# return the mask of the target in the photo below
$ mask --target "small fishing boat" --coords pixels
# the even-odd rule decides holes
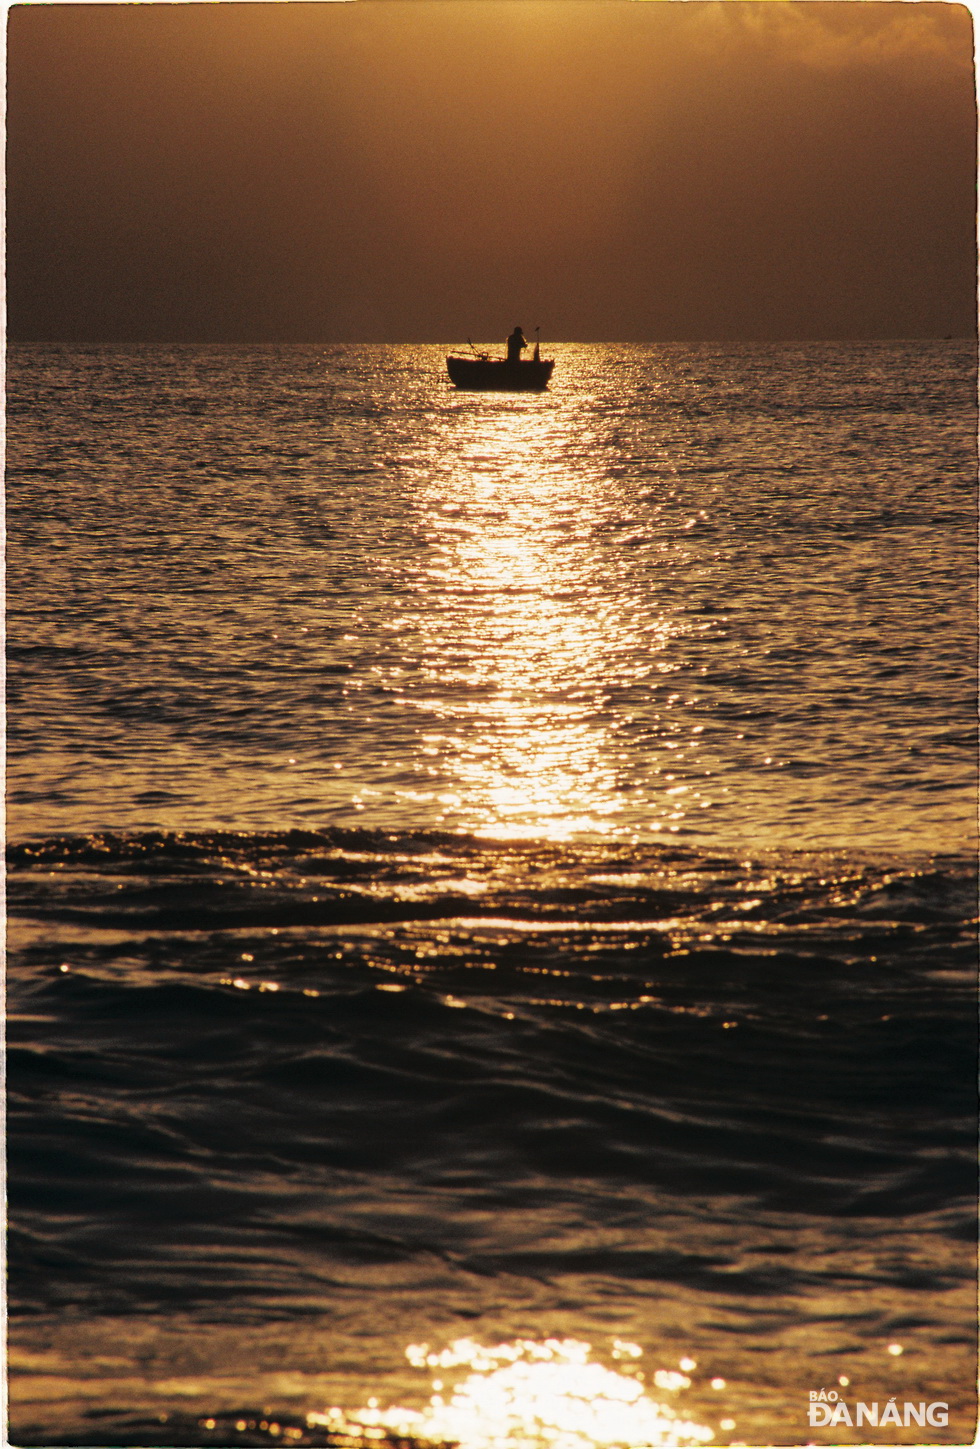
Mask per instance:
[[[547,387],[554,365],[553,360],[510,361],[450,356],[446,358],[450,378],[457,388],[470,390],[541,391]]]
[[[450,355],[446,360],[450,378],[457,388],[469,390],[494,391],[541,391],[548,387],[555,361],[541,359],[539,345],[536,341],[532,360],[525,361],[518,358],[492,359],[488,352],[475,352],[473,357]]]

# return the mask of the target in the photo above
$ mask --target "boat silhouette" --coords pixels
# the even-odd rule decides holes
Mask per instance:
[[[547,387],[554,367],[554,360],[540,358],[540,345],[536,342],[532,359],[527,361],[517,358],[494,359],[486,352],[475,352],[473,357],[450,355],[446,360],[450,379],[457,388],[468,390],[521,391],[542,391]]]

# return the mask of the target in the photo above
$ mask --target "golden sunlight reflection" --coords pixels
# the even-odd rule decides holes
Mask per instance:
[[[307,1417],[307,1425],[362,1437],[401,1436],[419,1444],[455,1444],[460,1449],[651,1449],[655,1446],[691,1446],[709,1443],[715,1436],[711,1428],[686,1418],[680,1410],[647,1396],[639,1346],[615,1340],[610,1357],[627,1366],[615,1369],[593,1361],[591,1344],[573,1339],[515,1340],[487,1347],[463,1337],[441,1351],[432,1351],[428,1344],[410,1344],[405,1352],[410,1364],[431,1374],[432,1393],[424,1410],[380,1406],[376,1399],[354,1414],[336,1407]],[[660,1369],[653,1378],[662,1393],[675,1396],[692,1382],[685,1373]],[[694,1360],[683,1360],[693,1370]]]
[[[674,668],[668,646],[688,625],[651,605],[649,585],[639,575],[633,594],[620,578],[612,603],[601,540],[634,526],[622,494],[592,460],[597,450],[585,424],[538,400],[522,404],[466,405],[426,442],[426,485],[418,500],[429,549],[415,592],[420,611],[409,624],[421,631],[425,689],[405,696],[405,702],[424,712],[421,753],[433,782],[431,792],[404,790],[403,795],[438,802],[445,824],[480,834],[552,838],[615,834],[642,785],[629,777],[636,747],[627,750],[625,733],[636,727],[636,709]],[[665,723],[645,754],[645,769],[663,783],[646,802],[647,830],[676,830],[688,811],[703,804],[698,787],[676,782],[675,766],[700,743],[694,735],[681,744]]]

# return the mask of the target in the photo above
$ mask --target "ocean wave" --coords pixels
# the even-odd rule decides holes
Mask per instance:
[[[976,1034],[972,863],[962,860],[884,861],[842,853],[732,857],[671,847],[568,847],[424,833],[295,831],[63,838],[11,847],[10,901],[15,934],[25,932],[10,969],[11,1183],[16,1222],[30,1212],[65,1217],[64,1182],[73,1182],[71,1218],[94,1211],[101,1196],[108,1243],[128,1212],[143,1212],[146,1241],[215,1211],[239,1232],[259,1216],[273,1234],[293,1232],[307,1194],[373,1194],[369,1246],[395,1185],[411,1182],[462,1206],[490,1194],[505,1219],[520,1215],[538,1181],[602,1201],[623,1191],[663,1204],[743,1199],[757,1212],[888,1220],[968,1205],[974,1192]],[[619,1246],[504,1249],[491,1235],[455,1257],[461,1271],[670,1278],[668,1259]],[[402,1245],[409,1258],[452,1240],[451,1213],[430,1224]],[[763,1278],[723,1267],[732,1295],[762,1293]],[[320,1220],[320,1254],[339,1252]],[[705,1268],[676,1268],[695,1284]]]

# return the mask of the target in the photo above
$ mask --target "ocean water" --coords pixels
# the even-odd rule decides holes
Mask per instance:
[[[976,1427],[976,370],[973,344],[957,342],[633,347],[556,344],[553,386],[539,396],[456,393],[439,347],[11,347],[8,362],[8,1092],[11,1440],[25,1444],[459,1444],[462,1449],[635,1449],[654,1444],[969,1443]],[[875,1427],[810,1421],[811,1393],[877,1406]]]

